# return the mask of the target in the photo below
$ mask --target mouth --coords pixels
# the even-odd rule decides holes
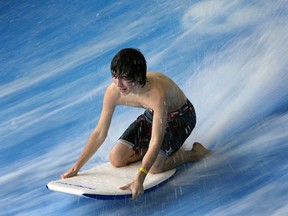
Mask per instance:
[[[128,88],[119,88],[119,90],[121,93],[125,93],[127,89]]]

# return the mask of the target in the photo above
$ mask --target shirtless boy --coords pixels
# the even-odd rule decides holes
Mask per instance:
[[[135,176],[132,182],[122,187],[123,190],[131,190],[132,194],[132,199],[137,199],[138,195],[144,193],[143,185],[147,172],[153,173],[157,173],[172,169],[185,163],[200,160],[211,152],[199,143],[194,143],[192,150],[185,151],[179,150],[192,131],[196,123],[196,114],[193,106],[179,87],[170,79],[161,73],[155,72],[147,72],[146,60],[140,51],[132,48],[127,48],[118,52],[112,60],[111,65],[111,70],[113,82],[109,85],[105,93],[102,110],[97,126],[93,131],[79,159],[61,178],[68,178],[76,175],[80,169],[92,156],[99,148],[106,138],[114,110],[117,105],[122,105],[145,108],[145,112],[136,119],[126,130],[116,143],[110,153],[110,161],[113,166],[117,167],[126,166],[127,164],[142,160],[142,164]]]

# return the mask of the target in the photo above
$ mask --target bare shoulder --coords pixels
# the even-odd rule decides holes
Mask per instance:
[[[157,79],[166,80],[172,81],[171,78],[170,78],[166,75],[160,72],[154,72],[151,71],[147,72],[147,77],[152,77],[153,79],[153,77]]]
[[[118,91],[116,89],[114,84],[112,83],[107,87],[104,97],[104,103],[114,106],[116,106],[118,101],[120,97],[120,95]]]
[[[159,72],[148,72],[147,75],[147,79],[150,80],[154,87],[160,87],[162,89],[166,90],[166,92],[169,92],[171,90],[179,89],[178,85],[169,77],[164,74],[163,74]]]
[[[164,76],[157,72],[148,72],[147,75],[147,81],[140,98],[141,98],[141,103],[146,105],[144,105],[145,108],[154,109],[160,106],[160,104],[162,108],[163,101],[166,101],[167,97],[167,93],[165,85],[163,81]]]

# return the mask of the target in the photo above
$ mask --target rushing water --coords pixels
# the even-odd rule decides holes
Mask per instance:
[[[24,1],[7,0],[0,3],[0,135],[1,169],[0,186],[1,190],[0,215],[177,215],[286,215],[288,211],[288,156],[288,72],[288,33],[287,29],[288,5],[286,0],[262,1],[221,0],[199,1],[105,1],[71,0]],[[111,59],[118,50],[125,47],[139,47],[146,57],[149,70],[162,72],[174,79],[194,104],[197,112],[198,120],[196,127],[183,148],[191,148],[193,141],[201,141],[206,147],[216,150],[215,154],[200,162],[180,167],[174,179],[157,190],[143,195],[136,201],[126,200],[104,201],[87,199],[49,191],[45,187],[48,182],[57,178],[76,161],[97,121],[101,110],[102,100],[105,89],[111,81],[109,66]],[[92,159],[82,169],[87,169],[107,161],[109,151],[121,133],[142,110],[128,107],[120,107],[116,111],[107,140]]]

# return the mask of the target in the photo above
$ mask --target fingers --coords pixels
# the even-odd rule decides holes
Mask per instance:
[[[67,178],[67,174],[65,173],[60,176],[62,178],[60,179],[64,179]]]
[[[69,174],[65,173],[61,175],[61,179],[69,178]]]
[[[121,190],[125,190],[130,189],[131,191],[130,186],[132,184],[130,184],[120,187]]]
[[[62,179],[69,178],[77,175],[77,172],[72,170],[70,170],[60,176],[61,178]]]
[[[68,177],[68,172],[65,173],[61,175],[61,179],[64,179]]]
[[[136,200],[140,194],[144,194],[144,192],[140,191],[135,191],[133,192],[132,190],[132,198],[130,199],[135,200]]]
[[[144,190],[138,189],[133,187],[133,183],[130,183],[130,184],[120,187],[121,190],[130,190],[132,194],[132,198],[130,199],[135,200],[136,200],[140,194],[144,194]]]
[[[138,195],[132,193],[132,198],[130,199],[135,200],[136,200],[138,196]]]
[[[134,193],[131,187],[131,184],[126,185],[119,188],[122,190],[126,190],[129,189],[132,193],[132,198],[130,199],[134,200],[137,199],[137,196],[135,196],[135,191]]]

